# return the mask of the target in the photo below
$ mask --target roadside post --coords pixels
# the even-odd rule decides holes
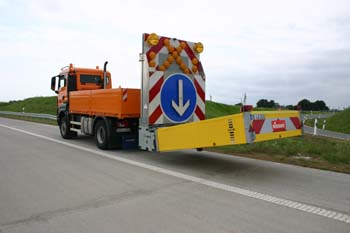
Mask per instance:
[[[323,125],[322,129],[325,130],[326,122],[326,120],[323,121]]]
[[[317,124],[318,120],[319,119],[315,118],[314,125],[314,131],[313,135],[317,135]]]

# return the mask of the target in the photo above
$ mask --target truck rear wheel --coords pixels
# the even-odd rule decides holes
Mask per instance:
[[[62,117],[60,121],[60,125],[59,125],[61,136],[65,139],[70,139],[78,134],[75,133],[77,132],[72,132],[69,128],[68,119],[67,121],[67,117],[66,115]]]
[[[101,149],[108,149],[108,136],[107,127],[104,121],[100,120],[96,123],[95,132],[95,137],[96,145]]]

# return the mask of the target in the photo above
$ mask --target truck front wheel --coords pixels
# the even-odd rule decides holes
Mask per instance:
[[[101,149],[108,149],[108,136],[107,127],[104,121],[100,120],[96,123],[95,132],[95,137],[96,145]]]
[[[75,136],[76,136],[76,133],[71,131],[69,128],[67,117],[66,115],[62,117],[60,121],[60,126],[59,124],[61,136],[65,139],[70,139]]]

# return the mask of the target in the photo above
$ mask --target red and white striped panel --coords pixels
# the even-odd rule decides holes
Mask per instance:
[[[143,41],[143,53],[146,54],[147,63],[149,68],[148,79],[148,114],[149,124],[151,125],[168,123],[160,105],[160,92],[166,77],[174,73],[180,73],[178,72],[172,72],[167,70],[168,67],[164,66],[166,62],[160,63],[160,56],[162,53],[162,58],[167,57],[166,61],[171,61],[173,56],[173,62],[170,62],[170,65],[175,64],[180,68],[180,64],[177,63],[176,55],[181,57],[186,69],[186,74],[193,81],[197,94],[197,104],[192,118],[189,118],[194,121],[205,120],[205,76],[200,59],[200,55],[193,50],[195,43],[182,40],[173,39],[166,37],[159,37],[159,43],[154,46],[150,46],[147,41],[149,34],[144,34]],[[185,70],[183,66],[179,71],[185,73]],[[169,48],[170,46],[174,49]],[[167,41],[169,42],[167,46]]]
[[[123,89],[123,94],[122,98],[124,102],[127,101],[128,96],[128,92],[127,89]]]
[[[270,133],[277,132],[294,130],[301,129],[302,125],[299,118],[297,117],[287,117],[285,118],[272,118],[262,119],[252,120],[251,125],[250,131],[255,133],[258,134]]]

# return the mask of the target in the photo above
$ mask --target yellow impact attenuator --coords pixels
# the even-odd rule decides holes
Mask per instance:
[[[299,111],[267,111],[265,112],[247,112],[206,120],[177,125],[169,127],[160,128],[156,129],[157,151],[166,151],[186,149],[212,147],[228,145],[233,145],[251,143],[276,139],[298,136],[302,135],[302,126]]]
[[[185,149],[196,148],[212,147],[225,145],[242,144],[247,143],[246,134],[245,132],[249,130],[244,128],[244,117],[243,112],[239,114],[231,115],[212,119],[195,122],[157,129],[156,134],[158,151],[165,151]]]

